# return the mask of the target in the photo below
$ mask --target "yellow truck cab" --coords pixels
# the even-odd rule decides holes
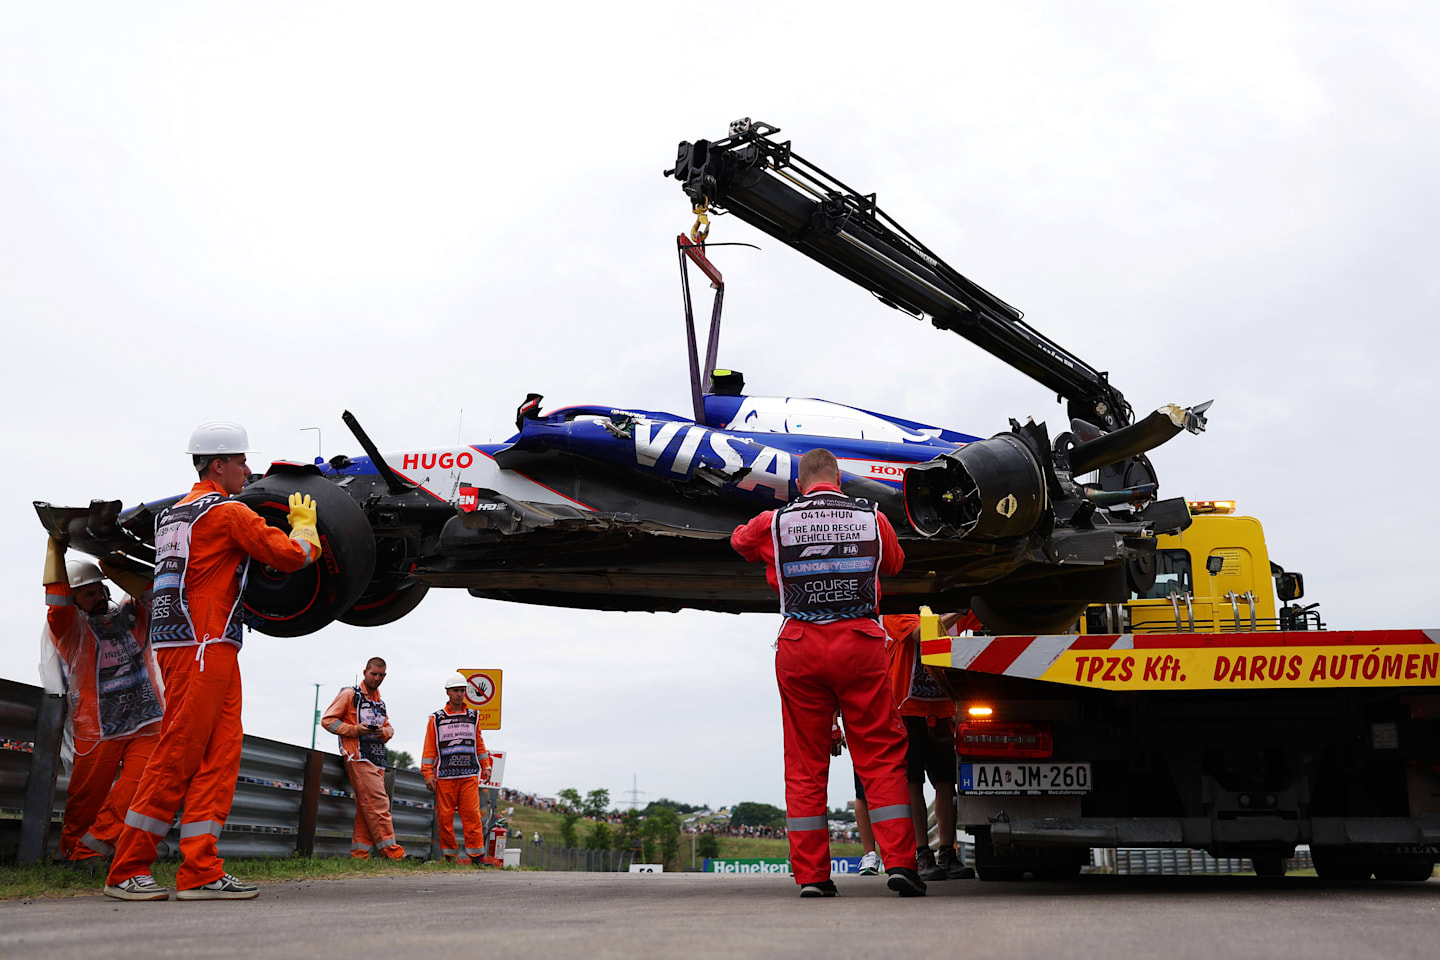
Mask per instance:
[[[1189,504],[1193,519],[1189,528],[1178,534],[1157,536],[1154,584],[1124,603],[1090,606],[1079,631],[1088,634],[1223,633],[1315,629],[1323,628],[1313,605],[1303,608],[1289,605],[1276,609],[1277,587],[1283,601],[1293,601],[1303,596],[1303,576],[1287,571],[1270,561],[1261,523],[1254,517],[1234,515],[1234,501],[1194,501]]]

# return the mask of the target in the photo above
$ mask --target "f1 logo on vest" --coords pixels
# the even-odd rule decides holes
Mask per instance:
[[[836,545],[830,544],[823,545],[814,545],[806,547],[800,555],[801,559],[808,558],[814,556],[825,556],[831,553]]]

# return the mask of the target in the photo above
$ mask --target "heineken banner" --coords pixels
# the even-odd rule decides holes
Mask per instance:
[[[712,859],[707,857],[704,861],[704,872],[730,874],[772,874],[790,876],[790,863],[786,858]],[[860,868],[860,857],[836,857],[831,859],[831,874],[857,874]]]

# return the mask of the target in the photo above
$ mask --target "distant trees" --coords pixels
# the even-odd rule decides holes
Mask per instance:
[[[610,797],[607,789],[600,788],[592,790],[587,793],[581,806],[583,815],[589,818],[596,819],[603,817],[607,813],[610,803]]]
[[[414,763],[413,756],[407,751],[397,751],[387,749],[387,766],[393,769],[401,769],[408,770],[414,767]]]
[[[642,846],[643,818],[640,811],[633,808],[625,812],[616,836],[616,845],[619,849],[634,850],[640,850]]]
[[[731,821],[733,825],[782,827],[784,822],[784,811],[774,805],[752,802],[743,802],[735,805],[731,815]]]
[[[559,807],[562,816],[561,829],[562,847],[571,848],[578,846],[578,840],[576,830],[576,824],[580,817],[582,802],[579,792],[573,788],[565,788],[558,793]]]
[[[557,797],[557,810],[561,815],[560,833],[562,845],[570,848],[581,846],[577,828],[581,816],[597,821],[606,816],[610,803],[609,791],[604,788],[592,789],[582,797],[576,788],[566,788],[559,791]],[[583,837],[585,849],[613,849],[617,841],[614,829],[607,823],[599,822],[590,826]],[[631,826],[631,832],[638,835],[638,826],[623,824],[622,837],[626,826]]]
[[[665,807],[683,815],[705,809],[709,809],[707,805],[694,805],[662,797],[646,805],[641,812],[644,816],[649,816],[652,810]]]
[[[696,849],[698,856],[708,858],[717,858],[720,854],[720,849],[719,838],[713,834],[700,834],[697,840]]]
[[[660,862],[668,865],[673,861],[678,860],[680,837],[680,820],[675,810],[667,807],[659,807],[652,810],[645,820],[642,836],[642,848],[646,862]]]
[[[609,824],[602,820],[594,823],[586,836],[586,849],[593,850],[608,850],[614,848],[614,839],[612,830]]]

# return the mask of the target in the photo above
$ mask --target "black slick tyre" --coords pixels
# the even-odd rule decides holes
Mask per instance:
[[[256,630],[272,636],[287,637],[303,636],[318,631],[354,605],[370,583],[375,563],[374,535],[361,507],[333,482],[310,472],[276,472],[247,486],[236,498],[256,511],[271,525],[288,532],[288,497],[293,493],[309,494],[315,501],[322,556],[314,563],[290,574],[267,569],[264,565],[252,562],[244,597],[245,614]]]

